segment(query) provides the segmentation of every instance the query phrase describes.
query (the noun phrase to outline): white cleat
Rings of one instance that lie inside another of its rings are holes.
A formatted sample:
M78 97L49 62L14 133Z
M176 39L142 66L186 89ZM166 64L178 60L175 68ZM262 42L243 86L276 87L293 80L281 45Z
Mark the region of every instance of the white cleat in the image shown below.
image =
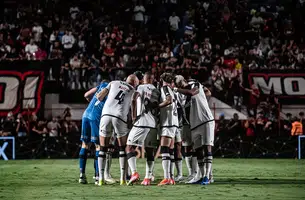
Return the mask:
M186 183L193 179L194 177L194 175L189 175L189 176L185 178L184 182Z
M199 184L201 180L202 179L198 177L194 177L194 178L187 182L185 183L190 184Z
M184 179L184 177L182 176L176 176L174 179L175 182L182 182Z
M106 176L105 178L105 182L108 184L115 184L117 181L113 178L111 176L110 174L110 176Z
M85 174L81 174L79 179L79 183L83 184L87 184L88 183L86 177L86 175Z
M209 177L210 183L214 183L215 181L213 176L211 176Z

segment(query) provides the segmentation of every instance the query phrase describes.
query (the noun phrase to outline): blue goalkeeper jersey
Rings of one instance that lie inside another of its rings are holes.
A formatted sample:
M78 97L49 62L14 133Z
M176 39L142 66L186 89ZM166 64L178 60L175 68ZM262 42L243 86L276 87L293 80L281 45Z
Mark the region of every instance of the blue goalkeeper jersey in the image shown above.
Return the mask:
M105 102L107 98L104 98L104 100L100 102L96 107L95 104L98 100L96 96L96 94L103 90L108 84L108 82L104 82L97 86L97 90L83 114L83 118L87 118L91 120L97 120L99 121L101 117L101 115Z

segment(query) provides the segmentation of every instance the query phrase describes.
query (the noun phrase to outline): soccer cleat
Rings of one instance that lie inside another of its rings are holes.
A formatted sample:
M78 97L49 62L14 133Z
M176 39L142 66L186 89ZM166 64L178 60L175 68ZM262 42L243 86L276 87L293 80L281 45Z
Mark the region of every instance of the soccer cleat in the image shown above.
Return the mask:
M201 184L202 185L206 185L210 184L210 179L209 181L208 177L205 176L202 181Z
M194 178L187 182L185 183L190 184L200 184L202 179L198 177L194 177Z
M155 179L154 174L152 174L150 180L151 178L151 182L154 182Z
M101 186L106 184L104 180L99 180L98 182L98 186Z
M170 185L175 185L175 181L172 177L170 180Z
M186 183L190 181L194 178L194 175L190 175L185 179L185 183Z
M141 185L146 186L151 185L151 180L152 179L146 178L142 181Z
M139 181L140 177L138 172L135 172L131 177L127 184L127 185L131 185L136 182Z
M174 178L175 182L182 182L184 179L184 177L182 176L177 176Z
M99 176L95 177L95 185L98 185L99 183L99 177L97 177Z
M158 185L158 186L169 185L170 185L170 179L166 179L166 178L162 180Z
M214 183L214 181L215 181L213 176L211 176L209 177L210 183Z
M126 185L126 180L120 180L120 185Z
M81 174L79 179L79 183L83 184L87 184L88 183L86 177L86 175L85 174Z
M113 177L112 179L111 175L105 177L105 182L109 184L115 184L117 182Z

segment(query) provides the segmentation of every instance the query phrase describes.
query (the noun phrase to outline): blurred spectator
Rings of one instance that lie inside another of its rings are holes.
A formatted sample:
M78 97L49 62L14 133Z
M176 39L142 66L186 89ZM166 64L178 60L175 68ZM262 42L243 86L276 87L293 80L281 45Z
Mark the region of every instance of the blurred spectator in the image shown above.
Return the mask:
M292 136L303 135L303 126L299 119L296 117L294 117L292 124L291 134Z
M10 136L15 135L16 129L16 124L14 120L14 117L12 112L9 112L7 115L7 117L1 121L1 127L0 136Z
M18 137L24 137L28 135L28 125L24 118L23 117L21 113L20 112L17 116L16 123L16 132Z
M47 127L49 132L49 136L52 137L58 137L59 135L59 134L61 127L56 117L54 117L53 116L52 121L48 122Z
M241 135L243 129L242 127L241 120L240 122L239 117L237 113L234 113L232 118L227 125L227 130L229 133L229 135L237 135L235 134Z
M36 58L36 56L35 55L38 50L38 46L35 44L33 39L31 39L29 45L28 43L25 47L25 50L26 56L28 60L35 60Z

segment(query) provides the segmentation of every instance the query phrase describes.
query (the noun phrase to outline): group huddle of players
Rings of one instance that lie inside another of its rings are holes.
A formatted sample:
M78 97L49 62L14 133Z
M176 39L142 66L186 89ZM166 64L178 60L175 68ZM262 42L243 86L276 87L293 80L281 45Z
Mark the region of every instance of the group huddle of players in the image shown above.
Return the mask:
M160 82L156 86L154 74L147 72L143 76L129 75L125 81L113 81L109 83L105 80L97 87L92 89L85 93L85 98L90 102L83 115L82 122L82 133L81 137L82 145L80 152L80 183L87 183L85 172L88 148L90 142L95 143L96 147L95 165L95 182L98 186L117 182L110 176L111 157L116 139L119 150L120 184L131 185L141 179L136 166L136 148L144 146L146 154L146 173L141 185L150 185L154 178L154 151L159 145L162 158L162 166L164 173L164 179L157 185L173 185L177 182L208 184L213 182L212 169L212 148L214 141L214 132L215 122L206 97L210 95L210 91L194 79L185 80L184 76L165 73L160 76ZM181 151L182 145L185 151L185 160L188 171L188 177L184 178L182 174L182 156ZM173 177L175 168L177 169L177 176ZM160 143L156 142L159 136ZM128 173L131 175L127 181Z

